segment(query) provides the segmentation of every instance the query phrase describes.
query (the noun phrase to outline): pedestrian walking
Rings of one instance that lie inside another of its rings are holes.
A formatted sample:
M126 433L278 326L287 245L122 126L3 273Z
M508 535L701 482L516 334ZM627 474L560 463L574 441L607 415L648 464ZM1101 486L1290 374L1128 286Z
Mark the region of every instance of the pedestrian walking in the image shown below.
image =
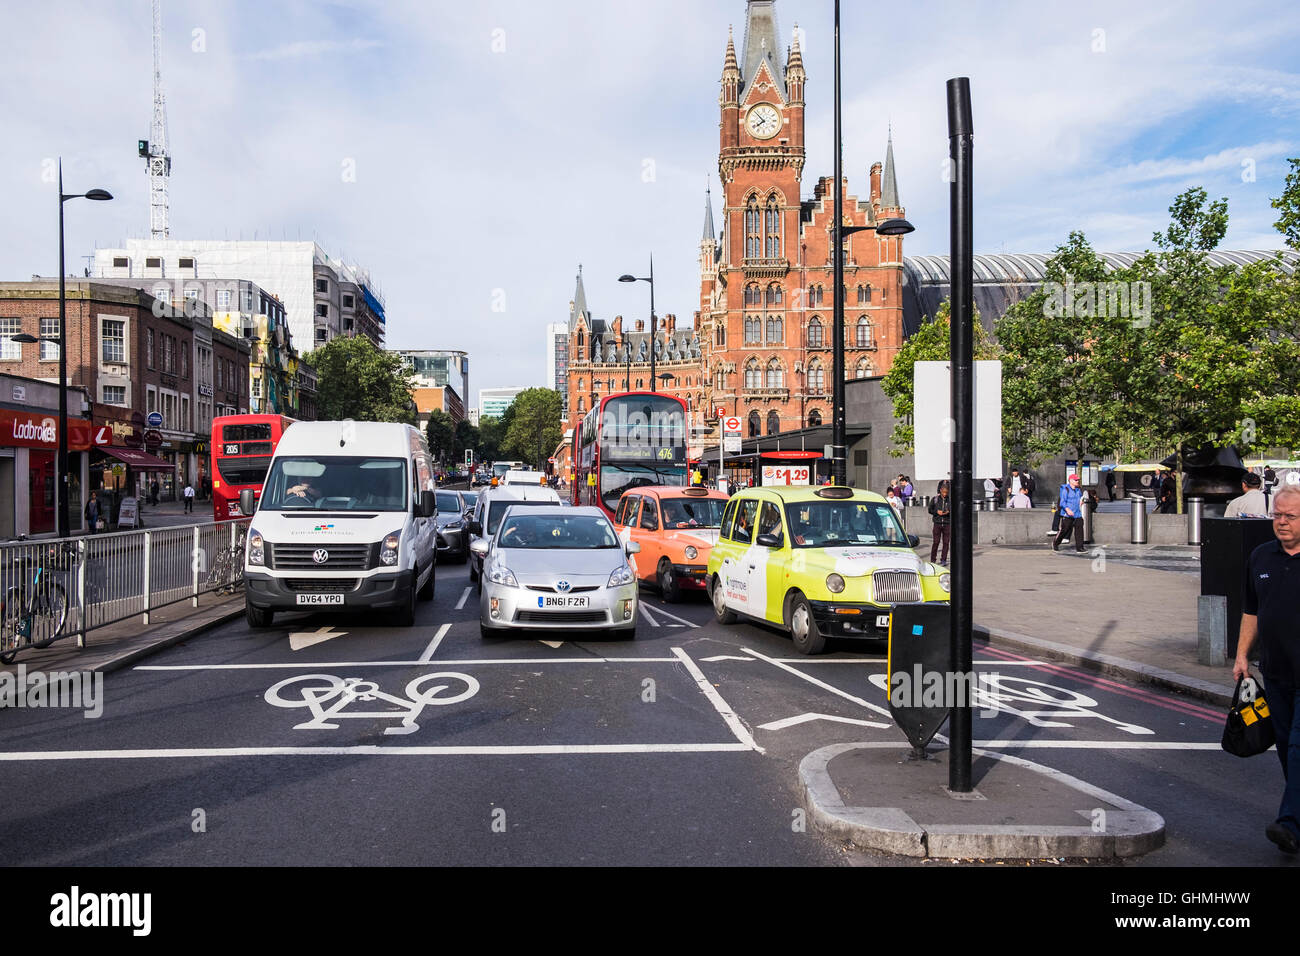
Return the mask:
M195 495L195 491L191 483L187 483L183 491L184 501L184 507L185 513L193 513L193 508Z
M1173 514L1176 507L1176 491L1175 480L1172 473L1166 469L1162 474L1159 486L1159 513Z
M1107 490L1109 502L1115 501L1115 492L1116 480L1114 470L1112 469L1107 471L1105 479L1105 486Z
M158 481L155 478L150 485L150 503L156 506L159 502L159 494L160 486Z
M1073 535L1076 552L1081 553L1085 551L1083 543L1082 494L1079 485L1080 480L1078 474L1070 474L1066 483L1060 486L1058 501L1058 510L1060 518L1060 529L1053 541L1052 547L1054 552L1059 550L1061 542Z
M89 533L96 534L98 530L98 523L100 519L100 505L96 491L91 491L86 505L84 511L84 516L86 520Z
M1265 827L1265 836L1285 853L1296 854L1300 847L1300 728L1295 721L1300 702L1300 531L1300 489L1287 485L1274 496L1273 528L1276 539L1254 549L1248 561L1248 585L1245 589L1238 647L1233 670L1234 681L1249 675L1250 651L1257 645L1261 657L1260 668L1267 690L1267 701L1275 734L1276 748L1284 776L1284 791L1276 820ZM1291 779L1288 769L1297 767L1297 776Z
M903 517L901 497L897 494L895 489L892 486L887 492L886 499L895 511L897 517L902 521Z
M951 537L951 501L949 495L949 484L946 479L939 483L937 495L931 499L928 509L932 517L932 544L930 561L934 564L941 544L943 554L938 560L939 564L946 565Z

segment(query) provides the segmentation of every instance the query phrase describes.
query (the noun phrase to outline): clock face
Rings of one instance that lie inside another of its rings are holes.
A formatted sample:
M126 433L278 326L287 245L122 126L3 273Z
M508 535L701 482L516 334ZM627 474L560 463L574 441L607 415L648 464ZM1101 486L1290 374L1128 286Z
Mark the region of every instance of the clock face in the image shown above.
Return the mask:
M749 131L755 138L765 139L774 136L779 130L781 126L781 119L779 111L772 105L764 103L754 107L747 113L746 124Z

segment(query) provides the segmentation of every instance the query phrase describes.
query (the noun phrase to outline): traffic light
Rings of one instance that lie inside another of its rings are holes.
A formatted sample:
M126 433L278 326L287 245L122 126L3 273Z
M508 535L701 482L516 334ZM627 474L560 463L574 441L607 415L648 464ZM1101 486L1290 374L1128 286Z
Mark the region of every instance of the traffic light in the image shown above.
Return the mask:
M465 449L465 467L468 469L472 469L474 462L474 453L473 449Z
M149 154L149 142L146 140L138 140L138 153L140 157L147 158Z

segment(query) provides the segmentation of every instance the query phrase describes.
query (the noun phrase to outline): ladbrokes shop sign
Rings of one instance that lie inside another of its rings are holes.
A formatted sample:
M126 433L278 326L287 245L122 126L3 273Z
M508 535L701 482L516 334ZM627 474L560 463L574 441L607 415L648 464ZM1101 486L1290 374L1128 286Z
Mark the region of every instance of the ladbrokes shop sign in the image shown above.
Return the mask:
M0 446L13 447L25 447L58 450L58 416L37 412L22 412L0 408ZM94 430L90 421L69 418L68 448L73 451L85 451L94 445Z

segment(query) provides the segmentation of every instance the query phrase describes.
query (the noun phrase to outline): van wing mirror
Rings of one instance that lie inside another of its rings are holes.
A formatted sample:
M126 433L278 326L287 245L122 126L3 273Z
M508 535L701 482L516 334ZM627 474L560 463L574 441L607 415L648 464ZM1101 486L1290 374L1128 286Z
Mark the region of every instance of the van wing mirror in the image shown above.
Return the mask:
M431 490L422 490L420 494L420 506L421 514L425 517L431 517L437 514L436 499L435 492Z
M467 524L467 529L470 534L481 537L483 533L481 522L473 520L470 520Z
M239 503L241 513L246 516L252 516L256 509L256 496L254 490L250 489L246 489L240 492Z
M756 542L759 546L775 549L781 548L783 544L783 536L777 534L766 533L758 535Z

